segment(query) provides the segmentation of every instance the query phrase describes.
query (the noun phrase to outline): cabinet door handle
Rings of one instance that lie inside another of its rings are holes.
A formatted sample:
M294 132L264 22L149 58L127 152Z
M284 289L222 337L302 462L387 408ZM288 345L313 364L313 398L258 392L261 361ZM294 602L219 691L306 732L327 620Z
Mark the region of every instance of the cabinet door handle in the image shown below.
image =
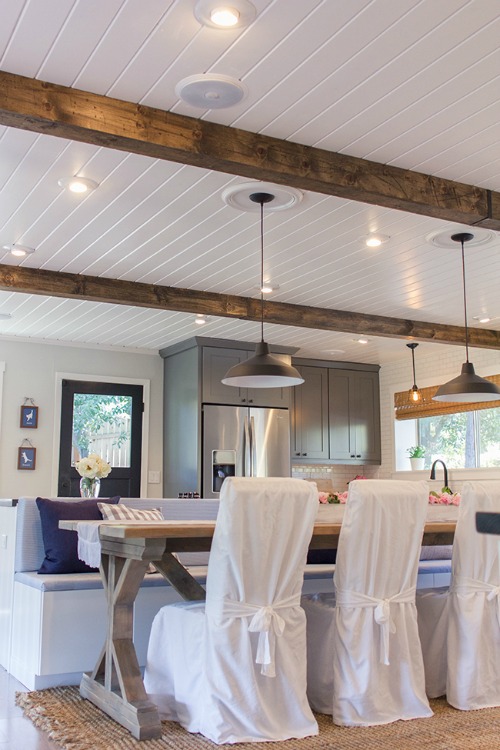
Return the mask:
M357 454L356 456L357 458L361 458L361 454Z
M350 457L353 458L355 457L355 454L351 454Z
M248 403L253 403L253 399L248 399Z
M307 453L302 453L302 456L307 456Z
M241 402L245 403L246 401L246 400L244 397L242 400L241 398Z
M295 454L296 456L300 456L300 452L296 452Z

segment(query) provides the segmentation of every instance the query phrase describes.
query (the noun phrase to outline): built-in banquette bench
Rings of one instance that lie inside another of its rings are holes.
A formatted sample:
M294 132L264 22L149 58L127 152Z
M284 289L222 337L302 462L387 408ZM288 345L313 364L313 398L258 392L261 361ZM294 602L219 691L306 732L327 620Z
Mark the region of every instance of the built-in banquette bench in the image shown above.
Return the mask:
M29 689L41 689L58 685L79 683L82 673L94 667L105 637L106 621L106 603L99 573L38 574L45 553L39 513L35 498L23 497L14 506L14 501L0 501L0 664ZM158 573L146 575L136 602L134 617L134 641L140 665L144 667L151 622L162 605L179 600L179 595ZM171 520L211 520L216 518L219 500L147 499L122 499L120 503L136 508L161 508L164 518ZM331 591L333 565L307 566L303 593ZM419 586L445 585L449 578L449 561L423 561L419 573ZM201 583L205 584L208 553L181 553L180 559ZM69 498L51 498L56 501Z

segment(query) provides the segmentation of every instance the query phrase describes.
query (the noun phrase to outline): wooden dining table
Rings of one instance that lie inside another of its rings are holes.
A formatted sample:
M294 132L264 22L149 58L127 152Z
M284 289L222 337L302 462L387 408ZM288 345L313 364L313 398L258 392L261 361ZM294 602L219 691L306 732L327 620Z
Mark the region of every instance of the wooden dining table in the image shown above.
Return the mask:
M98 522L101 545L101 559L100 570L107 600L108 618L106 639L94 670L83 675L80 686L80 693L129 730L137 740L161 738L162 730L158 710L146 693L133 641L133 608L139 589L150 563L154 566L185 600L205 600L205 589L177 559L173 553L210 550L216 521L131 521L127 522ZM316 521L309 549L335 549L338 543L341 521ZM447 545L452 543L456 521L427 521L424 531L422 545ZM77 531L79 522L67 520L59 523L60 528Z

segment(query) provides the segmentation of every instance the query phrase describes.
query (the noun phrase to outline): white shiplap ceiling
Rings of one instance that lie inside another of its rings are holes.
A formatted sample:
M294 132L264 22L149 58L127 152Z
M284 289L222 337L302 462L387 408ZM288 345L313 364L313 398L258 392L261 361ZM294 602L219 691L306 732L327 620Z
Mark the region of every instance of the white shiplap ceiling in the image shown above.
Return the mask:
M0 69L289 140L500 191L499 123L500 119L500 9L498 0L256 0L256 20L247 28L221 31L200 25L193 14L194 0L0 0ZM242 178L0 126L0 246L17 242L37 249L23 261L0 249L0 263L247 296L259 296L259 216L225 206L220 195L226 187L248 181ZM469 229L426 217L307 192L294 209L265 215L265 275L280 285L271 300L463 326L460 255L457 249L439 249L428 240L431 233ZM0 292L0 312L13 316L0 322L0 337L138 349L151 352L197 334L255 341L259 333L256 323L213 318L203 329L194 325L194 315ZM385 363L409 356L404 342L373 337L362 347L348 334L267 325L266 340L298 347L302 356ZM493 320L484 327L500 330L500 237L492 232L488 242L466 252L469 324L479 325L472 316L488 314ZM241 103L228 109L197 110L177 99L174 88L182 78L199 73L224 74L243 81L248 93ZM75 173L98 181L99 188L83 198L59 188L58 179ZM380 249L366 249L362 237L373 230L391 237Z

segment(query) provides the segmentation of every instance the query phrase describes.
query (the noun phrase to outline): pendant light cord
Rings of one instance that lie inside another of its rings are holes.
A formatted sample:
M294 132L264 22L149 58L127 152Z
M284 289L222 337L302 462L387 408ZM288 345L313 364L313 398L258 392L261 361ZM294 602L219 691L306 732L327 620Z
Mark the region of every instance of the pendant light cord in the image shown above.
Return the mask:
M469 363L468 338L467 310L466 289L465 259L464 248L464 241L463 237L461 241L462 259L462 266L463 288L464 309L464 313L465 321L464 319L465 335L466 362Z
M264 341L264 336L263 332L264 328L264 294L263 290L264 286L264 201L260 201L260 211L261 215L260 219L261 229L261 263L260 286L261 314L261 343L265 342Z
M412 354L413 374L413 387L416 388L416 378L415 363L414 348L412 348Z

